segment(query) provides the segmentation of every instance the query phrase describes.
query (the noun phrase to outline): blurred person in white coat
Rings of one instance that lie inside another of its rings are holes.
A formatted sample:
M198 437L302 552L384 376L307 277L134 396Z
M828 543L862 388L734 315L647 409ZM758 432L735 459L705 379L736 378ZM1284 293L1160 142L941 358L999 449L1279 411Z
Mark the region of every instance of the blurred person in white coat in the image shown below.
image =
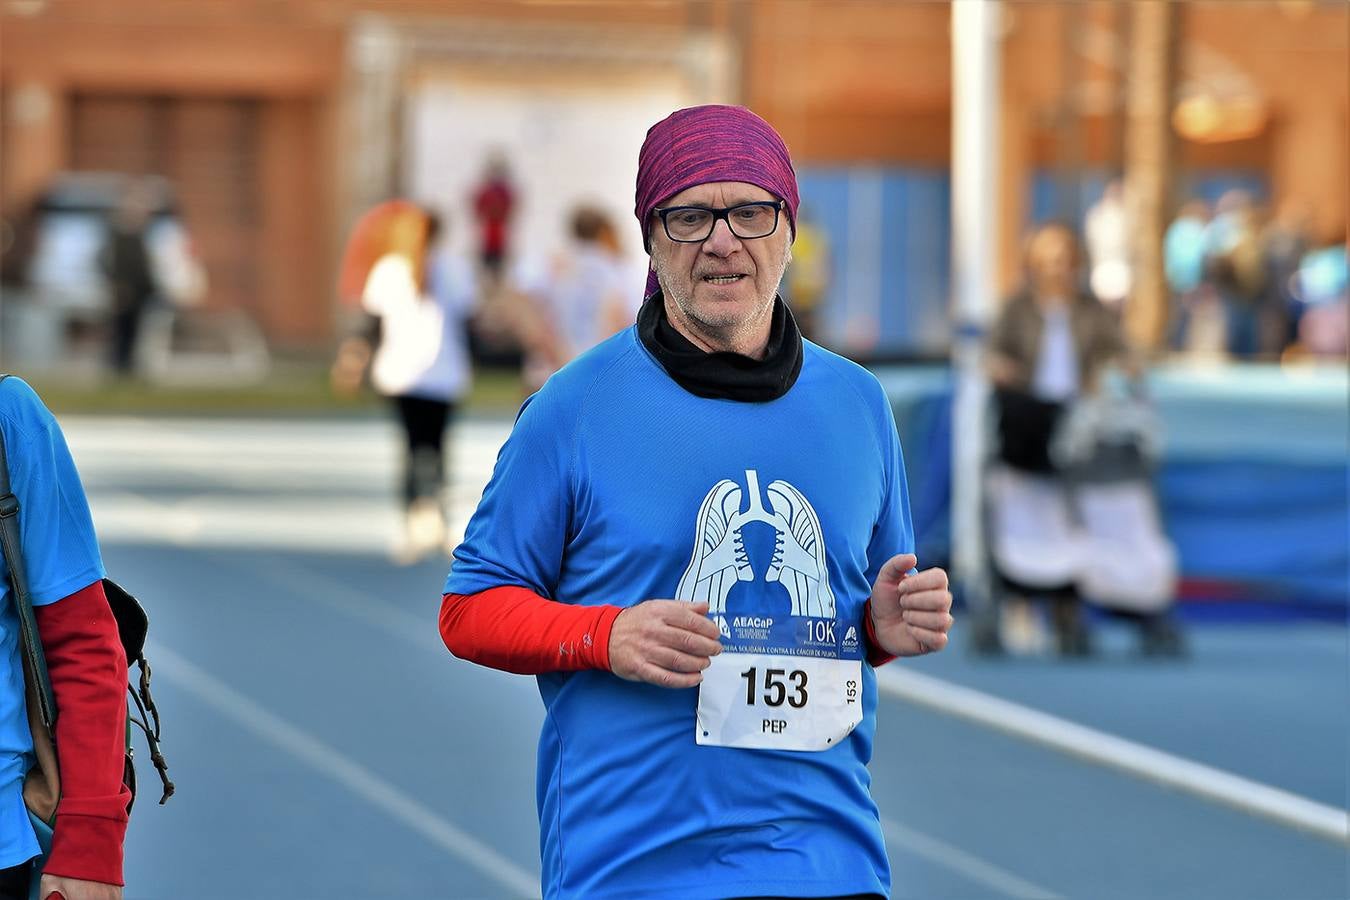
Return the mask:
M404 533L393 551L397 562L411 563L445 547L447 536L445 434L472 382L467 339L467 320L474 310L476 292L472 270L439 246L440 220L435 214L420 210L407 216L394 230L389 249L372 267L362 295L362 306L371 318L368 333L344 340L333 369L333 382L338 391L355 391L368 368L373 386L392 403L403 431L405 447L402 492L406 515Z

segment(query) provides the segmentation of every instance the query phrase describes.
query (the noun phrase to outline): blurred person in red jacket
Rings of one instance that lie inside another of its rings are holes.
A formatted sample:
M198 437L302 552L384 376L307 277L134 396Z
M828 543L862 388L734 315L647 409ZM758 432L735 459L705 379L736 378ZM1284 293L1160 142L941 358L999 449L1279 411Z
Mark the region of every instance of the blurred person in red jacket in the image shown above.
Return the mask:
M6 448L12 490L18 503L22 556L58 712L54 735L61 782L51 849L45 862L22 795L26 774L33 764L34 744L27 718L18 615L8 566L0 559L0 761L0 900L27 900L34 865L43 865L39 897L61 894L68 900L120 900L123 894L123 845L131 796L123 781L125 747L127 662L102 585L104 570L84 490L59 425L30 386L13 376L0 382L0 425Z
M514 210L516 199L505 158L499 153L495 153L489 158L484 179L473 194L473 209L478 224L479 256L483 275L491 287L499 281L508 253L509 227Z

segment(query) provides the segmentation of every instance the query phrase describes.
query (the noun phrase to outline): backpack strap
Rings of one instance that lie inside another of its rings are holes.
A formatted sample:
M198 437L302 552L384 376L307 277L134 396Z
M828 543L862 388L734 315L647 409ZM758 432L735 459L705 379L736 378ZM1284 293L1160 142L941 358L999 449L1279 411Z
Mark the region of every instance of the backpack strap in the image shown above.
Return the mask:
M21 652L25 669L35 681L35 690L41 722L54 735L57 712L54 695L37 627L22 554L18 517L20 505L12 490L6 453L3 429L0 429L0 546L9 570L9 578L20 624ZM0 374L0 385L7 378L9 374Z
M141 729L145 736L150 752L150 758L162 783L163 792L159 802L162 806L175 791L175 784L168 778L167 764L160 747L160 721L158 709L150 692L151 667L143 652L148 626L148 618L136 598L110 579L105 578L102 583L109 606L117 622L119 634L127 659L129 677L133 666L139 667L139 678L129 685L129 694L140 716L130 715L128 720Z

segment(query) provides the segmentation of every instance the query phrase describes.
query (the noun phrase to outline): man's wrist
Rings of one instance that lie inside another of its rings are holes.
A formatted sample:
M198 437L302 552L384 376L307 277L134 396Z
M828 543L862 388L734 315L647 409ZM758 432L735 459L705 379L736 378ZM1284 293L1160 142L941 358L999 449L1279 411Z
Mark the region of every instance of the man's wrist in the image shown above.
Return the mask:
M626 609L622 607L612 606L603 606L593 628L594 645L593 649L594 657L592 661L594 668L611 672L610 647L614 622Z
M865 645L867 653L867 661L874 667L883 666L898 657L884 648L878 636L878 632L874 618L874 608L870 598L865 604L863 612Z

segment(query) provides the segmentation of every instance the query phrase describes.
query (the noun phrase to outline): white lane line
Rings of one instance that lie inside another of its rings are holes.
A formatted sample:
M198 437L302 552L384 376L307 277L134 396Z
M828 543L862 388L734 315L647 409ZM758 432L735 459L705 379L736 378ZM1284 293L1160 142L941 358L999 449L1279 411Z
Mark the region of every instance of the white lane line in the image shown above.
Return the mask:
M90 491L90 504L101 539L106 543L151 542L188 547L251 548L288 548L320 553L382 552L400 524L393 505L344 501L293 502L282 498L240 498L225 494L201 495L158 502L138 493Z
M370 771L311 735L293 726L160 644L152 642L149 652L155 660L156 669L247 730L283 749L420 834L519 897L537 898L541 895L538 879Z
M273 556L264 556L251 562L256 575L288 592L290 596L329 607L358 621L425 649L444 655L449 654L438 633L439 594L440 582L433 582L428 585L425 616L416 615L381 598L363 592L319 569Z
M438 623L439 595L428 604L425 615L416 615L377 596L359 590L318 568L272 556L262 556L252 562L255 575L288 591L290 596L327 607L356 621L425 650L449 664L458 662L475 670L474 676L491 680L483 689L495 691L538 710L539 697L535 679L461 662L451 655L440 637ZM439 590L441 583L438 579L428 588L433 592Z
M1004 895L1024 900L1059 900L1058 896L1050 890L1030 882L946 842L907 827L883 815L881 822L886 841L893 846L913 853L984 885Z
M888 668L877 671L878 689L884 694L991 728L1212 801L1343 844L1350 843L1350 820L1345 809L1337 808L1215 768L969 688L911 670Z

